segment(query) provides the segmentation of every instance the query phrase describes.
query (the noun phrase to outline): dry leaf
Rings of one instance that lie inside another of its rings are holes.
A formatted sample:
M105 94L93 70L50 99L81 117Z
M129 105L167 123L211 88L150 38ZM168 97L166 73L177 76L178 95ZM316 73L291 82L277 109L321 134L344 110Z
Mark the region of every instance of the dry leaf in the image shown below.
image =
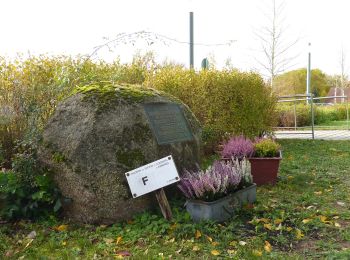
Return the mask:
M303 219L302 222L303 224L307 224L309 222L313 220L309 218L305 218L307 219Z
M36 231L31 231L27 236L26 238L30 239L34 239L35 238L37 234L36 235Z
M304 234L300 231L302 230L296 229L296 238L299 240L303 238L304 236Z
M106 244L112 244L114 241L114 239L109 238L105 238L103 239Z
M275 219L274 222L275 225L277 225L283 222L283 220L281 219Z
M325 216L321 216L323 215L319 216L321 222L327 224L331 224L331 222L327 220L327 217Z
M57 227L54 227L55 230L62 232L62 231L66 231L68 229L68 225L61 225Z
M289 227L286 227L286 229L288 232L292 231L293 228Z
M193 245L192 251L199 251L200 249L200 247L196 245L194 247Z
M282 224L281 223L274 229L277 231L282 230Z
M265 243L264 248L266 252L271 252L272 250L272 245L267 241L265 241Z
M258 250L253 250L253 254L254 256L258 256L258 257L262 256L262 251Z
M202 235L200 231L198 230L196 230L195 235L196 240L197 239L201 237Z
M264 224L264 228L269 229L267 230L272 230L273 229L272 224L268 223L269 224Z
M66 240L65 242L64 240L62 243L63 246L66 246L67 244Z
M257 219L258 223L261 222L265 223L269 223L271 221L269 219L265 218L260 218L262 219Z
M339 223L335 222L334 225L336 227L341 227L341 225Z
M206 236L207 240L211 243L213 242L213 240L210 236Z
M231 246L236 246L237 245L237 241L232 241L228 244Z
M168 239L167 243L174 243L175 242L175 238L173 238L169 240Z
M116 244L118 244L122 241L122 237L120 236L118 236L116 240Z
M212 246L215 246L219 245L219 242L212 242Z
M212 255L216 256L220 255L220 252L216 250L212 250L211 253Z
M333 219L339 219L339 216L334 216Z
M321 195L322 193L322 191L318 191L313 193L316 195Z
M241 241L239 241L239 245L244 246L248 243L247 242Z
M236 254L236 250L232 250L228 249L227 252L229 255L232 255Z
M345 203L340 201L335 202L337 203L337 205L341 206L345 206Z

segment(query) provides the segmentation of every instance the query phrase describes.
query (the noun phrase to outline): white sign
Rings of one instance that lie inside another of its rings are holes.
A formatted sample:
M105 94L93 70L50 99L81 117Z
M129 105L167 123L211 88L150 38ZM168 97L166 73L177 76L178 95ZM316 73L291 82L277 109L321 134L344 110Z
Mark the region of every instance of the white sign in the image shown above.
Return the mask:
M125 173L131 192L134 198L141 196L145 194L169 185L179 181L180 180L175 164L171 155L170 155L161 159L133 170Z

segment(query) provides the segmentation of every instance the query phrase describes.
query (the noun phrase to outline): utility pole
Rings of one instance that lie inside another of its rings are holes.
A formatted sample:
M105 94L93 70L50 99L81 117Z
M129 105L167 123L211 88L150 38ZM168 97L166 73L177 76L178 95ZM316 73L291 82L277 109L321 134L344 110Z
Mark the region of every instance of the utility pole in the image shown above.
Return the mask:
M193 69L194 67L194 42L193 25L193 12L190 12L190 68Z

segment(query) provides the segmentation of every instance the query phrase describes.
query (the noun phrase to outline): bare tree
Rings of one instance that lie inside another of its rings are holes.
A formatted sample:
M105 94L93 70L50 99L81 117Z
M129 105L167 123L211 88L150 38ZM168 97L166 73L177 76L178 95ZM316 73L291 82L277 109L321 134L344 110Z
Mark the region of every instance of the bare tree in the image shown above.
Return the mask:
M338 85L341 91L341 95L344 96L345 92L344 88L345 89L346 88L348 79L346 72L346 55L343 46L342 47L340 52L339 61L340 71L339 84L337 84L335 90L335 94L337 93L337 89ZM341 100L342 104L344 102L344 98L342 98Z
M273 83L276 76L286 70L293 66L292 61L299 55L289 55L289 52L294 45L299 41L299 38L288 41L285 36L288 28L284 25L285 21L285 1L281 1L278 5L276 0L271 0L271 5L266 13L265 11L264 13L269 24L262 26L256 34L261 43L261 49L263 53L263 58L259 59L256 59L266 72L270 82L271 87L273 87Z

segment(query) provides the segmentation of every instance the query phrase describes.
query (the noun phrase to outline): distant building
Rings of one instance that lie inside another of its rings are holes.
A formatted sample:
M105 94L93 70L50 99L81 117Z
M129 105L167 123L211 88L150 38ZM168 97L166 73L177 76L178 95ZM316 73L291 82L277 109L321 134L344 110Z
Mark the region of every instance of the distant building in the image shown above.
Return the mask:
M342 89L338 87L339 88L332 87L329 91L327 95L328 96L347 96L347 98L333 98L325 99L324 102L327 103L342 103L347 101L350 102L350 88L348 88Z

